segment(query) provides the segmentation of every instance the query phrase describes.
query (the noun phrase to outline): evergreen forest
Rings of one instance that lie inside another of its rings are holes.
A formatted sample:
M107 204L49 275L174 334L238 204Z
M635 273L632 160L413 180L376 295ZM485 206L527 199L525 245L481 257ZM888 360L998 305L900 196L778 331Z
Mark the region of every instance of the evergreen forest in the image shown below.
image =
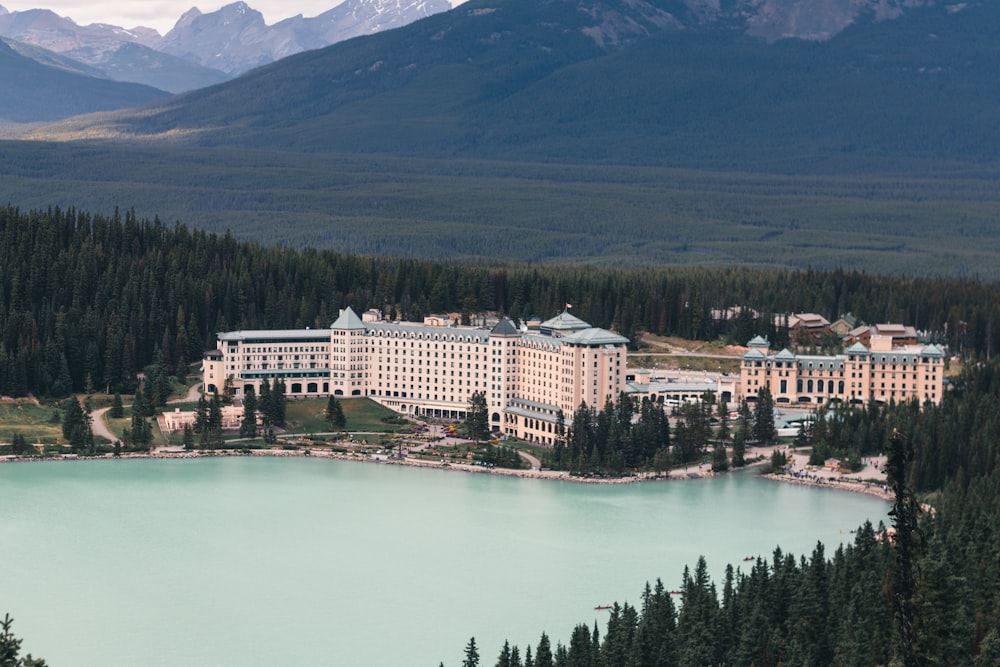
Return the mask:
M523 647L504 645L495 661L483 659L473 637L465 648L463 667L606 667L803 666L956 666L991 667L1000 664L1000 398L1000 365L993 362L968 369L939 406L910 404L855 411L817 421L810 438L816 443L840 441L870 453L885 451L889 456L889 476L895 492L892 529L868 524L858 527L853 542L830 553L819 542L811 553L795 556L776 547L770 558L761 558L738 569L728 565L722 583L711 582L704 558L684 570L680 590L667 591L659 580L642 590L638 604L614 604L605 626L578 624L563 643L542 632L538 644ZM917 496L929 501L920 508Z
M574 304L574 314L593 325L617 330L640 346L643 333L744 343L756 334L767 335L776 348L788 343L771 314L815 311L831 320L848 311L870 322L903 322L918 327L968 360L987 360L1000 345L1000 290L996 284L966 279L922 279L843 271L765 271L731 268L604 269L514 264L465 264L394 257L350 255L329 251L267 247L156 220L139 220L132 211L107 217L73 209L29 210L7 207L0 214L0 395L59 398L89 388L132 394L145 367L155 362L174 375L199 360L205 348L214 348L216 332L237 329L327 327L343 307L381 309L388 315L418 321L428 313L447 311L472 316L487 309L518 319L557 314L567 302ZM736 320L713 320L712 309L748 306Z

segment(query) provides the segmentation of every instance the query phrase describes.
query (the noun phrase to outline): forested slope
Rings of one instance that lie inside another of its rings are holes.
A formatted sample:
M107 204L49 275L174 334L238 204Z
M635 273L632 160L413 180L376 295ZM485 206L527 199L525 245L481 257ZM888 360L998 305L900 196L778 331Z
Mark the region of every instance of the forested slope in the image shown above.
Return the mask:
M0 209L0 394L58 396L88 386L125 392L134 387L137 374L161 352L170 371L199 359L205 347L215 347L215 332L241 328L326 327L347 304L359 312L373 306L415 321L432 312L493 310L519 318L554 315L568 302L574 304L574 313L596 326L613 328L635 340L643 331L711 340L722 334L741 344L757 333L768 335L777 346L783 342L769 315L719 322L712 319L710 310L735 305L751 306L761 313L815 311L832 320L848 310L871 322L901 321L935 333L955 351L983 359L1000 347L1000 298L998 285L971 281L894 278L851 272L772 272L730 269L599 270L590 268L474 265L265 247L157 221L138 221L133 214L108 218L74 210L22 211L11 207Z
M893 431L900 433L899 453L913 452L906 472L915 489L928 493L935 511L923 514L916 540L915 593L912 597L914 639L904 646L898 632L899 585L903 569L896 546L869 523L859 528L852 543L829 554L821 543L808 556L787 554L777 546L771 556L738 569L729 566L720 585L709 580L707 563L700 558L692 570L685 569L679 591L666 591L660 582L642 592L638 604L615 604L605 626L578 624L566 641L552 641L544 632L536 645L522 648L504 645L497 660L469 661L470 647L491 656L497 648L467 645L464 665L479 664L506 667L600 666L605 667L801 666L805 667L902 665L991 667L1000 664L1000 422L1000 367L994 363L971 369L939 406L893 405L883 410L851 411L856 428L843 431L840 436L880 452Z

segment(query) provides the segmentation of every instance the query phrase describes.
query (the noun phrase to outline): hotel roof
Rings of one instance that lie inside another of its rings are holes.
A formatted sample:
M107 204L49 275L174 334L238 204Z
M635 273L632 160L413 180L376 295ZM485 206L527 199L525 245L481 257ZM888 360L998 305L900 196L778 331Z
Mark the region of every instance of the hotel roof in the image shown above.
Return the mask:
M591 325L570 314L565 309L562 313L552 318L541 323L540 328L555 331L570 331L590 328Z
M337 320L331 325L331 329L346 330L352 330L365 329L366 325L362 321L356 314L350 306L342 310Z
M244 330L218 333L216 338L220 341L240 341L244 342L257 341L279 342L286 341L291 342L303 340L318 340L322 339L329 341L331 333L329 329L296 329L294 330Z

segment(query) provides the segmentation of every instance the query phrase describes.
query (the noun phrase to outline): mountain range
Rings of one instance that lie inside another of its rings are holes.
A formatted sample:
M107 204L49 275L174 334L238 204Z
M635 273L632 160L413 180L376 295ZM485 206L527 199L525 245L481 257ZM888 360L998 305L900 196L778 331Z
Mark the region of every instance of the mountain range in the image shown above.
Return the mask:
M314 18L292 17L268 27L260 13L243 2L236 2L208 14L193 8L180 17L173 29L163 36L151 28L138 27L129 29L98 23L82 26L47 9L11 12L0 6L0 35L12 47L27 55L27 50L16 43L44 49L87 66L91 76L102 76L111 80L141 83L175 93L217 84L250 69L301 51L323 47L350 38L402 26L425 16L452 8L448 0L348 0ZM29 57L48 65L53 58L35 51Z
M818 155L839 162L869 158L994 159L1000 152L996 119L1000 110L997 65L1000 60L1000 3L984 1L944 4L882 0L737 0L725 4L698 0L475 0L396 30L294 55L217 86L185 94L135 112L71 121L36 136L186 137L201 145L232 145L314 151L377 152L427 156L556 161L605 161L644 164L708 163L722 166L749 161L810 165ZM792 9L807 5L830 10L794 22L810 39L776 39L787 32ZM766 10L781 6L787 10L780 21Z

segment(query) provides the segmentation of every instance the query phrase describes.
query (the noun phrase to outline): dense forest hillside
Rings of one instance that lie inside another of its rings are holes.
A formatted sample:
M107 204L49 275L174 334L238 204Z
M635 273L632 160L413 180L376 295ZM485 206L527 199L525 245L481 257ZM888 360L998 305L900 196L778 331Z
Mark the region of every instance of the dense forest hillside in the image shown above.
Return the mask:
M349 254L386 255L457 261L509 261L552 264L571 263L614 267L681 266L859 270L887 274L1000 280L1000 239L994 231L1000 205L999 171L954 163L937 162L934 173L829 176L754 174L661 168L421 159L369 155L313 154L237 149L77 143L0 142L0 202L40 209L56 206L110 215L118 206L169 222L271 245L333 249Z
M711 582L704 558L685 570L679 591L667 591L659 581L643 590L636 603L615 604L605 625L579 625L566 635L569 641L554 641L543 631L537 644L525 647L477 647L474 639L465 647L463 667L494 665L501 667L702 667L706 665L776 667L780 665L873 667L878 665L987 667L1000 664L1000 417L1000 365L994 363L970 369L938 406L913 404L847 411L843 417L854 425L838 433L840 439L863 446L867 454L888 451L890 478L896 493L894 538L887 540L882 527L860 526L852 543L830 553L820 542L809 555L788 554L776 547L772 555L737 568L729 564L722 582ZM923 492L933 505L933 512L915 512L913 491ZM909 520L920 517L917 531Z
M512 265L473 265L264 247L178 226L138 220L133 213L107 218L74 210L23 211L11 207L0 209L0 394L58 396L90 386L124 392L135 387L137 374L160 354L171 372L200 359L204 349L215 345L214 333L231 329L325 327L349 304L358 312L373 306L415 321L432 312L492 310L518 318L556 313L569 301L578 315L595 326L614 328L637 342L643 331L704 339L723 337L742 344L758 332L779 340L769 313L815 311L833 319L848 311L868 320L911 323L970 359L988 359L1000 344L1000 287L983 282L880 277L856 272L769 272L734 269L674 269L622 270ZM712 320L711 309L747 305L765 314L760 319Z
M992 80L1000 46L994 38L1000 10L995 2L918 6L881 15L873 10L828 41L780 40L774 43L748 36L735 11L731 20L703 21L697 4L669 0L568 2L564 0L476 0L401 28L290 57L220 85L198 91L144 109L66 123L35 135L39 138L94 137L160 137L202 145L235 145L310 151L372 152L422 156L746 168L828 169L827 161L863 169L909 159L994 161L1000 150L995 118L1000 99Z

